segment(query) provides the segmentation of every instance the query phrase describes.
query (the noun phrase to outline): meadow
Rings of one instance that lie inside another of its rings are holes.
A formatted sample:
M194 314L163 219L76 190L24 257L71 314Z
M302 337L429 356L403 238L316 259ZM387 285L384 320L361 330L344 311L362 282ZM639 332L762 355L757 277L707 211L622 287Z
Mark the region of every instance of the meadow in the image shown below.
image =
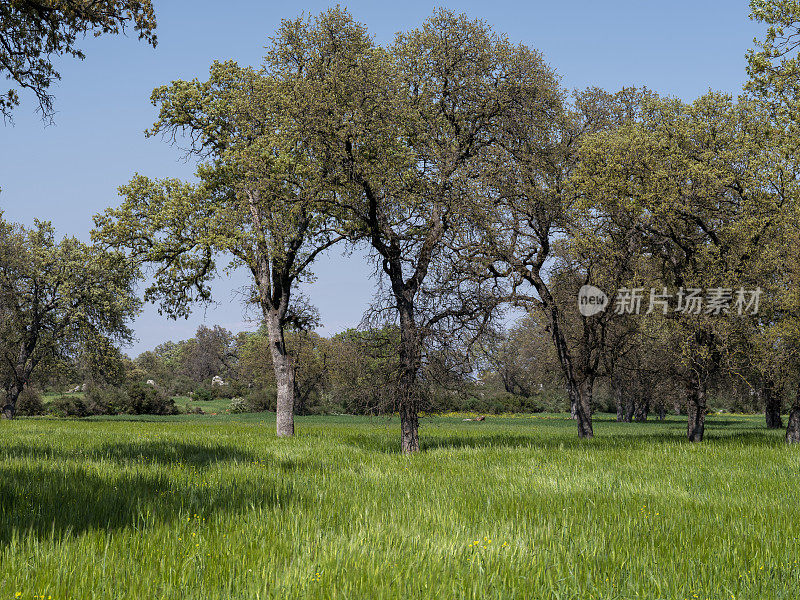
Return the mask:
M114 599L345 598L772 599L800 598L800 449L784 445L781 433L765 430L762 417L711 415L704 443L684 442L685 418L669 417L664 423L616 424L610 416L596 415L595 440L579 441L567 415L488 417L485 422L463 422L460 416L426 418L422 425L423 452L409 457L398 453L398 425L392 418L298 417L296 438L278 440L269 414L73 419L30 418L0 423L0 599Z

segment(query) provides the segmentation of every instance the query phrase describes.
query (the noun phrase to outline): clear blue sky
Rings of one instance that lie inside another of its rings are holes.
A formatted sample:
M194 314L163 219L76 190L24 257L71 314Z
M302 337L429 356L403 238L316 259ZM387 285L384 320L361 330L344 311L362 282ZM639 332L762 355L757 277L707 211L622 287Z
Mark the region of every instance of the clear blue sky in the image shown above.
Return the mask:
M46 127L34 112L34 100L27 94L16 114L14 127L0 125L0 207L8 220L31 224L34 218L52 220L60 234L71 234L87 240L94 214L120 202L115 190L136 172L152 176L190 177L195 167L181 160L178 151L157 139L145 139L142 132L154 121L155 110L148 101L152 88L175 79L204 78L213 59L234 59L243 64L259 64L268 38L283 18L295 17L302 11L317 13L332 4L324 2L291 3L262 1L154 0L158 21L158 45L155 50L131 38L108 37L85 40L86 61L58 60L63 80L56 88L56 124ZM745 80L744 55L761 28L748 20L748 6L745 0L575 0L518 2L497 0L490 2L450 2L444 6L487 20L499 31L542 51L570 89L596 85L614 91L625 85L645 85L657 91L690 100L712 88L737 94ZM369 278L374 269L359 255L344 257L336 251L316 264L317 282L304 290L321 312L325 333L333 333L358 323L373 294L374 282ZM127 350L132 356L163 341L190 338L200 323L219 324L235 331L249 328L235 291L247 282L242 274L219 280L214 289L217 306L198 309L188 321L169 321L149 306L134 325L139 342ZM345 3L358 20L365 22L380 43L391 40L395 32L418 25L440 4L409 0L391 3L361 1Z

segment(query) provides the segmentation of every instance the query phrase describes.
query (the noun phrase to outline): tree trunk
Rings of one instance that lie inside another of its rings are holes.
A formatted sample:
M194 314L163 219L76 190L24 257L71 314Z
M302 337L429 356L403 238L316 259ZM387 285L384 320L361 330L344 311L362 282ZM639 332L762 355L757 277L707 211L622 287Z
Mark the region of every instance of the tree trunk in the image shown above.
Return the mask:
M4 405L2 406L1 413L3 419L15 419L16 407L17 400L22 390L22 386L18 384L13 384L10 389L6 392Z
M560 309L551 294L540 275L541 264L524 275L534 287L539 294L543 307L547 312L550 330L571 402L571 412L578 425L578 435L582 438L593 438L591 407L591 390L588 391L588 395L581 393L573 367L572 358L564 335L561 330ZM548 244L545 239L544 245Z
M623 421L627 423L632 423L635 410L635 404L633 394L629 391L624 400L624 414Z
M687 436L690 442L701 442L703 438L706 412L706 392L704 384L700 382L698 378L693 378L690 384L690 388L687 400L687 412L688 416L687 431Z
M405 402L401 403L400 409L401 431L401 451L405 454L411 454L419 451L419 423L417 403L412 398L408 398ZM414 390L411 389L412 395Z
M658 405L657 411L659 418L660 422L665 420L666 412L666 408L662 401Z
M570 387L568 385L568 395L570 403L570 416L573 420L577 420L578 402L578 394L574 386Z
M549 307L550 324L552 336L566 382L571 405L571 417L576 420L578 427L578 435L582 438L589 438L593 437L591 409L591 399L593 388L593 377L587 388L588 379L583 385L579 385L576 379L572 365L572 361L565 338L560 328L559 310L550 298Z
M405 454L411 454L419 451L419 436L418 399L416 385L416 377L420 360L420 352L419 343L413 311L413 302L401 296L398 300L400 327L400 346L399 350L400 368L398 398L398 407L401 424L401 451Z
M798 382L798 389L794 401L790 410L789 420L787 425L786 438L787 443L800 443L800 382Z
M588 378L580 387L578 391L577 412L578 434L580 438L584 438L589 439L593 437L593 431L591 414L591 410L594 382L594 378Z
M634 414L634 418L636 422L646 422L648 417L650 405L650 400L648 395L644 394L637 399L635 406Z
M276 422L276 429L278 437L288 437L294 434L295 374L291 359L286 348L283 329L276 311L266 311L265 318L276 381L277 391Z
M765 417L767 429L778 429L783 427L781 415L782 402L780 394L776 393L774 387L768 383L765 383L762 388L762 395L765 405Z
M623 397L622 390L616 382L612 380L612 389L615 400L616 406L616 422L624 422L625 412L624 402Z

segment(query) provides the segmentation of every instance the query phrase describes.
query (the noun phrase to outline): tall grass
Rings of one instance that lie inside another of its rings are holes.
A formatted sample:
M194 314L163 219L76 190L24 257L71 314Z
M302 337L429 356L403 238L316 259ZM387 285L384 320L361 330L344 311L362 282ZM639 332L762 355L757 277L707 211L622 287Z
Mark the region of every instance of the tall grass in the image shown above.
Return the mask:
M424 451L414 457L399 456L396 422L344 417L299 417L296 439L277 439L263 414L77 421L26 419L0 424L0 598L148 599L221 598L664 598L784 599L800 597L800 450L785 447L778 432L768 432L757 418L720 416L709 418L707 440L700 446L683 442L684 423L676 418L663 423L621 424L598 420L594 441L578 441L573 422L561 415L490 419L481 423L464 423L458 418L432 418L423 422Z

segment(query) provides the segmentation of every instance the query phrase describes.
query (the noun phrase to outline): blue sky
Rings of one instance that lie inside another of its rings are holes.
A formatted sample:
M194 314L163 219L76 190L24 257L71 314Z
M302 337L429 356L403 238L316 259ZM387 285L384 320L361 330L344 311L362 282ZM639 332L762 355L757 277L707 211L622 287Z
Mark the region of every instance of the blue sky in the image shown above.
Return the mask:
M155 0L159 43L156 50L136 41L135 37L87 39L83 46L88 57L83 62L65 59L57 62L64 79L57 85L55 125L46 126L34 112L35 102L26 94L11 126L0 126L0 207L7 219L31 225L34 218L51 220L59 232L87 239L94 214L120 202L115 190L136 172L156 177L190 177L195 166L182 160L179 152L158 139L145 139L142 132L154 121L155 109L148 101L152 88L175 79L205 78L212 60L233 59L243 64L259 64L268 38L284 18L293 18L303 11L316 13L332 5L326 2L282 3L261 1ZM645 85L657 91L690 100L712 88L737 94L745 80L745 53L762 29L749 20L746 0L614 0L514 1L429 3L409 0L393 3L359 1L344 3L359 21L365 22L380 43L390 41L395 32L418 25L439 5L484 19L510 38L541 50L569 88L599 86L614 91L625 85ZM326 334L357 325L373 294L375 282L369 278L374 269L360 254L345 256L335 250L316 264L317 281L304 290L320 311ZM165 340L190 338L200 323L219 324L235 331L254 327L245 317L235 291L247 283L244 274L235 274L215 282L215 306L197 309L189 320L172 321L158 315L154 307L147 307L134 325L139 341L126 352L135 355Z

